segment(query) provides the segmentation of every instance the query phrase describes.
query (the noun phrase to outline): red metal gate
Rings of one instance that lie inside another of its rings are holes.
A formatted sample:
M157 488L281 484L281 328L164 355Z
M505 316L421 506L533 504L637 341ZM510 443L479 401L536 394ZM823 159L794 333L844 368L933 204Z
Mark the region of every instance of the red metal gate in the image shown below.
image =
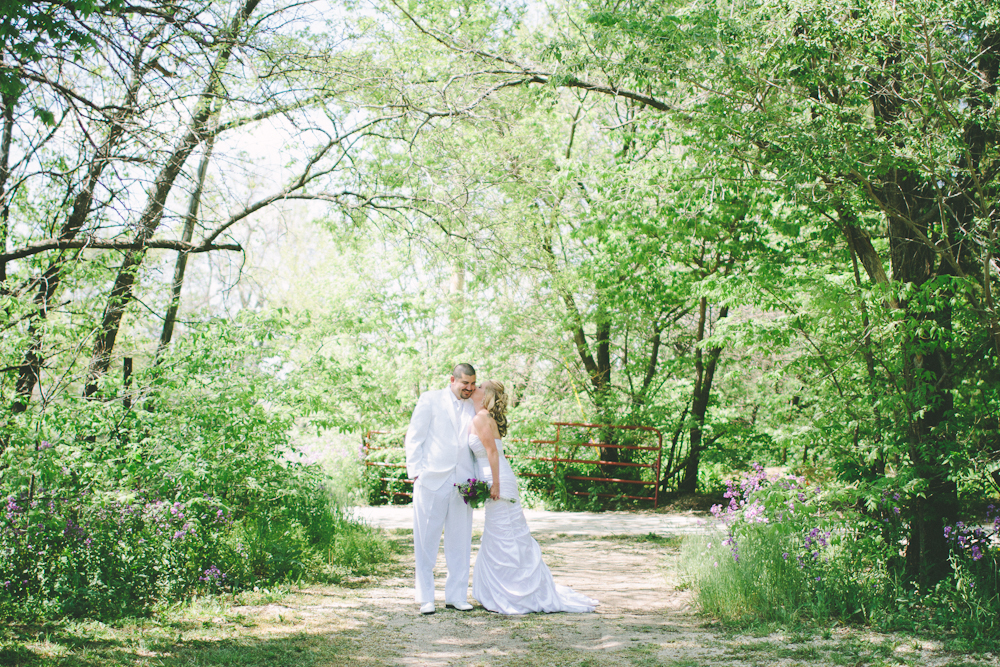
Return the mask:
M386 482L389 487L388 494L394 497L399 496L412 497L412 481L404 476L388 477L384 470L405 469L405 450L403 442L403 435L385 431L369 430L364 434L362 446L363 450L362 455L365 466L375 468L379 470L377 479L382 482ZM384 452L391 460L385 460L377 461L371 460L374 452ZM392 488L395 483L401 483L411 491L398 491ZM394 436L390 438L378 438L379 435Z
M634 492L625 494L603 493L592 493L588 491L568 491L573 495L583 496L616 497L622 495L633 500L652 500L655 508L658 504L658 491L662 458L662 433L657 429L645 426L611 425L565 422L552 422L556 430L554 439L512 440L533 445L531 454L515 451L506 452L509 459L552 462L552 473L520 472L520 476L555 479L559 474L560 464L578 464L599 466L605 469L612 467L648 469L652 479L629 479L616 477L581 475L562 475L565 480L603 482L623 485ZM363 444L364 465L384 470L405 469L402 436L398 434L387 441L376 436L383 435L393 435L389 432L372 430L365 433ZM584 441L563 440L563 428L583 429L589 432L617 430L646 433L651 440L655 438L655 445L623 445L596 441L593 436ZM655 462L605 461L600 458L601 451L608 449L655 452ZM380 472L378 479L391 485L401 483L412 489L412 480L398 476L392 477ZM596 458L582 458L576 454L581 447L596 451ZM401 496L412 497L412 491L399 491L392 489L386 492L394 497ZM384 452L383 456L394 460L371 460L375 452ZM645 490L637 487L652 487L652 495L636 495ZM551 457L535 450L553 447Z
M554 478L559 475L559 464L581 464L598 465L602 467L643 468L652 470L651 480L643 480L577 475L563 475L564 480L607 482L625 485L652 487L652 495L625 494L626 498L640 500L652 500L655 508L658 504L658 492L662 454L662 433L655 428L643 426L619 425L611 425L565 422L553 422L556 432L554 439L522 441L537 445L549 445L554 447L553 456L538 456L522 454L511 454L511 458L553 462L552 473L539 473L521 472L520 475L541 478ZM657 440L655 445L621 445L595 441L593 437L585 441L562 440L563 427L600 431L615 430L647 432ZM600 458L601 450L610 449L656 452L655 463L647 463L604 461ZM578 458L575 451L579 447L597 449L597 459ZM604 493L592 494L586 491L569 491L572 495L610 497L615 497L622 494ZM560 447L564 453L569 448L570 457L560 457Z

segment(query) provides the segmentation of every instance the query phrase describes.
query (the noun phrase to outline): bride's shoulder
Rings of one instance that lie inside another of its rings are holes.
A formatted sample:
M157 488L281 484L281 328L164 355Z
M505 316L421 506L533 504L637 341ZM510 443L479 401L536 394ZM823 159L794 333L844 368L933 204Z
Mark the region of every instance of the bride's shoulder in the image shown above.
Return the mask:
M492 417L487 410L480 410L475 414L473 418L473 422L478 425L481 424L488 424L494 421Z

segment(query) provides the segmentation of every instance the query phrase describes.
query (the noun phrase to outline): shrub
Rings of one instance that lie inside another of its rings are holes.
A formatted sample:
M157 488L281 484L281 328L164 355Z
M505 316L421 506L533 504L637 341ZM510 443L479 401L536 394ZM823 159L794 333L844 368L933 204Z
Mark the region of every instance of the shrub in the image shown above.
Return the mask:
M84 400L68 396L39 413L25 413L5 427L0 467L0 615L19 619L63 616L109 618L148 612L154 605L202 592L236 591L258 585L327 577L329 568L338 568L338 577L356 570L369 571L388 558L386 541L374 532L347 521L332 502L330 485L319 464L301 463L289 439L298 405L291 381L274 373L280 351L266 346L278 328L248 316L238 324L224 324L184 337L158 366L136 375L133 409L116 400ZM116 386L108 379L99 398L112 397Z
M137 497L119 498L91 494L75 497L41 491L33 499L6 497L0 528L0 612L7 616L92 616L108 618L145 613L161 596L175 597L200 588L230 587L225 570L230 568L235 556L224 540L230 520L227 510L210 498L198 498L186 503L143 500Z
M1000 524L991 507L992 530L958 524L946 529L954 543L952 576L929 591L921 591L905 583L901 576L906 525L902 509L905 499L900 492L886 487L861 510L842 504L831 491L808 485L802 477L768 479L760 465L754 465L753 472L738 482L730 481L725 495L729 505L712 507L726 533L686 542L682 553L686 570L697 590L698 603L706 612L726 620L754 620L793 623L806 618L876 623L884 627L955 631L970 637L996 636L1000 606L997 583L1000 570L1000 547L995 540Z
M879 588L876 571L859 566L858 555L849 547L853 542L840 517L823 502L819 487L808 487L802 477L768 480L762 468L755 464L753 473L737 483L731 482L724 496L730 501L727 507L713 506L712 511L725 527L725 537L703 543L705 558L689 564L697 579L699 602L707 612L731 620L751 616L764 620L790 621L804 616L849 618L863 617L873 591Z

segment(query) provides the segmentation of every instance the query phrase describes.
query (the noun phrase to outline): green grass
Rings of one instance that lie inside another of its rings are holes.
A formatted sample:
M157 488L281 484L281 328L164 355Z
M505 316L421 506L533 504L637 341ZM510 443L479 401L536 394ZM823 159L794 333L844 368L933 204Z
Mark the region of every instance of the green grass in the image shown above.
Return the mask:
M0 665L7 667L112 667L142 665L165 667L226 665L233 667L302 667L345 664L344 656L364 656L375 645L379 654L392 656L392 650L375 621L361 629L341 622L338 614L330 614L318 632L289 632L290 627L303 622L295 607L310 604L326 594L281 586L213 596L208 595L158 606L150 617L121 619L110 625L94 620L45 622L31 625L14 623L0 627ZM326 553L326 566L318 579L336 584L337 596L350 595L352 589L369 587L385 577L400 576L406 567L400 554L409 546L409 535L389 534L366 526L344 523ZM261 609L280 609L263 619ZM288 611L278 606L295 599ZM356 659L351 666L365 663Z
M663 662L657 657L662 649L658 644L646 643L648 644L633 645L625 649L625 654L630 665L637 667L659 667Z

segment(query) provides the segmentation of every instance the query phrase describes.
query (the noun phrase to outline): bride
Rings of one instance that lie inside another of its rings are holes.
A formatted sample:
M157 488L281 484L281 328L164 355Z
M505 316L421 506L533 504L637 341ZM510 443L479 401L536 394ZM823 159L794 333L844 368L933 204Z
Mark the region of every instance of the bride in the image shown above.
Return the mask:
M503 453L502 437L507 434L506 397L502 383L489 380L482 383L471 396L476 412L470 431L469 445L475 455L477 472L490 486L490 500L486 502L485 526L474 570L472 595L488 610L505 614L521 614L533 612L591 612L599 602L556 583L542 559L540 547L531 535L519 501L517 480Z

